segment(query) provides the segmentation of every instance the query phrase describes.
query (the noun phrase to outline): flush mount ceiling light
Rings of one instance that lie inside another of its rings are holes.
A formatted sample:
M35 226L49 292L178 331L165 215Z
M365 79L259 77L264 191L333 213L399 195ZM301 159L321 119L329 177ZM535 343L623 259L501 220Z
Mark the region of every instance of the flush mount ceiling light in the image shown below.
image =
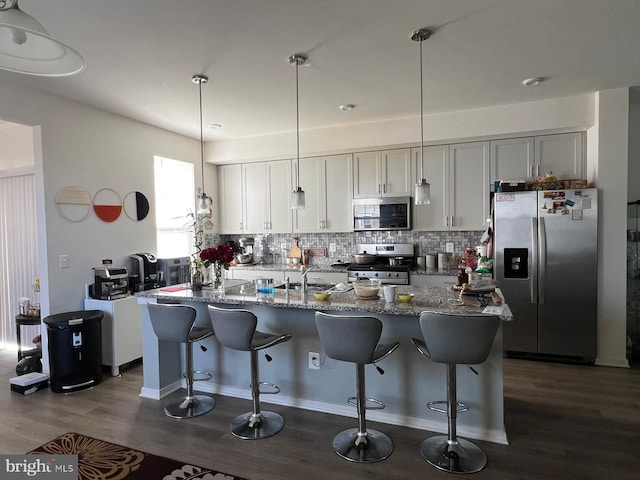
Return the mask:
M430 185L424 177L424 114L423 91L423 65L422 42L430 37L432 32L426 28L422 28L413 32L410 38L414 41L419 42L420 68L420 156L420 177L415 186L415 198L414 200L416 205L426 205L430 204Z
M300 186L299 182L300 168L300 139L299 110L299 81L298 74L299 66L303 65L307 62L308 58L307 56L300 54L293 54L288 58L288 62L295 67L296 89L296 187L292 194L292 209L305 209L305 193Z
M535 86L539 85L542 81L542 78L538 77L532 77L527 79L526 79L521 83L525 86Z
M353 104L343 104L339 106L339 109L343 111L350 111L356 108L357 107Z
M18 8L18 0L0 0L0 69L29 75L59 77L72 75L84 71L85 63L81 55L74 49L51 36L39 22Z
M202 109L202 85L208 83L208 77L204 75L194 75L192 78L192 82L198 85L199 95L199 117L200 139L200 149L201 171L202 188L199 191L197 195L197 214L209 214L212 203L212 198L205 193L205 188L204 155L204 151Z

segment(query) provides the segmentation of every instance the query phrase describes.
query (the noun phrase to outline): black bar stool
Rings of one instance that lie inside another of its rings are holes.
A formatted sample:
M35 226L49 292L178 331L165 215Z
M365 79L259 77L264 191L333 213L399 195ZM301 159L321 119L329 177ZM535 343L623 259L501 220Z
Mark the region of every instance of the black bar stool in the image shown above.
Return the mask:
M238 309L223 309L209 305L208 307L214 332L219 342L226 347L237 350L250 352L251 376L251 391L253 403L253 411L240 415L233 420L230 426L230 430L233 435L242 439L260 439L269 437L279 432L284 427L284 418L275 412L261 411L259 398L261 393L266 394L276 394L280 392L280 388L275 384L259 381L258 351L268 348L292 339L290 334L271 334L257 331L257 317L250 311ZM260 391L260 384L272 387L274 391L264 392ZM271 357L265 353L267 360L271 362Z
M441 470L452 473L477 473L485 467L487 460L486 454L477 446L470 441L457 437L456 424L457 414L468 410L467 406L457 401L456 380L456 368L458 364L472 365L482 363L487 359L501 320L497 316L481 315L460 315L444 313L422 312L419 319L423 339L411 339L419 352L434 362L447 364L447 401L431 401L426 405L430 410L446 413L448 417L448 436L434 436L424 440L421 446L421 454L428 463ZM447 409L437 406L445 404Z
M212 410L215 405L215 400L210 396L194 394L194 382L212 379L211 373L193 370L193 344L215 334L210 327L203 327L195 326L196 311L193 307L186 305L149 303L148 307L151 323L158 340L174 342L185 343L186 349L186 371L184 375L186 379L187 395L179 402L170 404L165 407L164 411L167 416L180 419L200 416ZM199 379L194 377L200 375Z
M333 448L340 457L353 462L376 462L386 458L393 452L393 442L388 436L381 432L366 427L366 409L382 409L386 406L379 400L367 398L365 390L365 364L374 364L389 355L398 347L399 343L387 344L378 344L382 331L382 322L374 317L333 315L316 311L315 320L322 346L327 356L336 360L356 363L356 397L349 397L348 403L356 407L358 415L358 428L347 429L336 436L333 441ZM374 407L367 407L367 401L377 405ZM376 366L380 373L384 373L380 368Z

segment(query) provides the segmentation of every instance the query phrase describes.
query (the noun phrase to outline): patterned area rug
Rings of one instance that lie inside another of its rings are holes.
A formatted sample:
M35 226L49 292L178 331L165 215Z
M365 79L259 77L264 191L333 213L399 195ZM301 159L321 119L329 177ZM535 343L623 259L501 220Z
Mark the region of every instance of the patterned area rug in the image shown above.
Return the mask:
M119 445L89 437L76 433L66 433L27 453L50 454L60 455L65 454L78 454L78 480L84 480L245 480L240 478L159 456L154 455Z

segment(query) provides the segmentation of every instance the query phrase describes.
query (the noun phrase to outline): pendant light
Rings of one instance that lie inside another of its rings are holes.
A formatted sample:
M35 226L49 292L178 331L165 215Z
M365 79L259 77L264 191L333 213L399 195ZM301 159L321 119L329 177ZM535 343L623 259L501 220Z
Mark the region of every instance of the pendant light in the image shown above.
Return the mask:
M420 177L415 186L415 196L414 200L416 205L426 205L430 204L430 185L426 180L424 174L424 122L423 83L423 65L422 42L430 37L432 32L426 28L422 28L413 32L411 36L411 40L419 42L420 64L420 145Z
M305 193L300 186L299 182L300 162L300 137L299 114L299 87L298 72L299 66L304 65L308 59L305 55L299 54L292 54L288 60L290 64L295 66L296 76L296 156L296 187L292 194L291 202L292 206L292 209L305 209Z
M18 8L18 0L0 0L0 69L29 75L59 77L72 75L84 71L85 63L81 55L72 48L51 36L38 21Z
M200 149L201 171L202 188L199 191L196 197L197 199L197 214L209 214L212 202L212 198L205 193L205 183L204 179L205 175L204 168L204 152L202 108L202 85L208 83L208 77L204 75L194 75L192 78L192 82L198 85L199 93L199 116L200 138Z

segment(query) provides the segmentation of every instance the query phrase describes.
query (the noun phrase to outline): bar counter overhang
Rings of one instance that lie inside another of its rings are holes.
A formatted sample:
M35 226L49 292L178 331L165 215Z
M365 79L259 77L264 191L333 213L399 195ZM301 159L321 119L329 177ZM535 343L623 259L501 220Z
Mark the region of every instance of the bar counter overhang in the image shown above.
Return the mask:
M152 329L146 304L150 302L166 302L192 305L197 311L196 325L210 324L207 305L246 309L258 316L258 329L268 332L290 333L293 338L272 351L273 362L268 362L260 355L260 374L262 380L280 385L280 395L265 395L260 398L264 402L356 418L356 409L347 404L347 397L355 394L353 365L323 357L314 318L316 309L337 314L344 312L375 316L383 322L382 340L399 341L400 345L396 351L378 364L386 373L380 376L373 365L367 366L366 397L379 399L387 405L385 409L367 411L368 420L442 433L447 431L447 415L427 410L427 401L446 399L446 366L426 360L411 343L411 337L422 338L417 318L423 310L480 313L482 308L434 304L432 291L416 289L416 297L411 303L387 304L382 300L357 300L353 292L333 293L329 301L316 301L312 293L278 290L273 294L256 294L254 284L236 280L227 280L227 289L223 296L207 288L195 293L185 285L166 289L151 290L137 293L142 315L143 345L143 383L140 396L157 400L185 386L182 374L184 367L179 344L158 341ZM503 390L503 353L502 330L500 326L488 359L482 364L474 366L477 376L468 366L458 365L458 399L471 408L458 416L458 432L460 436L508 445L504 421ZM207 351L194 347L194 369L211 372L212 380L196 382L196 390L213 394L249 399L250 376L246 366L248 353L220 347L214 335L201 342ZM323 363L318 371L308 368L308 352L320 352Z

